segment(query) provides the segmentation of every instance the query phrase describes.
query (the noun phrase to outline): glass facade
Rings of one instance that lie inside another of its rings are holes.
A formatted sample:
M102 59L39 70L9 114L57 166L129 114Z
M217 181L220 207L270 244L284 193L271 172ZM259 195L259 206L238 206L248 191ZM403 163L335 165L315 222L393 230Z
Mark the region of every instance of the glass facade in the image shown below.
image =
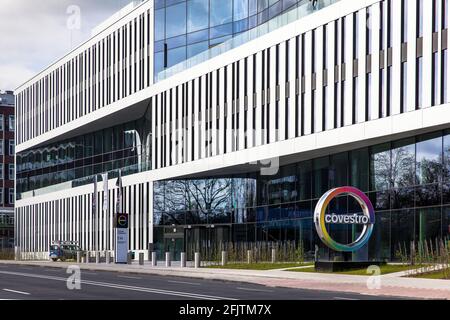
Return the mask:
M192 241L201 241L203 246L211 246L217 241L238 243L243 242L279 242L292 241L303 244L305 252L313 252L315 244L319 245L322 255L331 254L317 238L312 218L315 206L319 198L331 188L350 185L363 190L370 198L376 210L376 222L373 235L365 251L368 258L395 260L399 246L408 248L411 241L433 240L450 236L450 130L419 136L310 160L282 167L276 176L266 176L256 173L202 180L186 180L158 182L154 184L154 240L156 249L163 253L176 243L180 250L187 250ZM362 211L352 197L341 197L330 202L329 210L337 214L356 213ZM350 225L330 228L331 236L342 242L351 242L360 231Z
M287 11L306 1L303 0L176 0L155 0L155 60L154 71L156 75L161 71L177 64L217 45L224 42L241 33L254 28Z
M17 168L17 178L16 182L17 192L16 199L22 199L25 193L56 185L61 183L70 182L74 187L94 182L94 175L109 172L109 178L117 177L118 169L122 169L123 176L149 170L151 169L151 140L149 118L150 114L149 113L141 119L81 136L61 142L16 154Z

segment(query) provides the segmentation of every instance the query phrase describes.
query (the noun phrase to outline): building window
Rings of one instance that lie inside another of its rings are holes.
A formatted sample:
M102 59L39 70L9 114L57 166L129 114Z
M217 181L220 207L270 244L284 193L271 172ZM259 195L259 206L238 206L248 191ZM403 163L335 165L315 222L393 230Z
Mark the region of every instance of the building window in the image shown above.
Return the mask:
M365 120L368 121L369 121L372 108L372 75L371 73L367 73L366 76L366 110Z
M0 140L0 155L4 155L4 140Z
M419 38L423 37L423 0L417 0L417 9L416 13L417 29L417 38Z
M434 106L439 104L438 95L438 83L439 79L438 60L438 54L436 51L434 54L433 52L432 67L432 77L433 75L432 84L432 105Z
M392 25L393 17L392 0L388 0L387 5L387 17L388 15L387 22L387 46L388 48L392 47Z
M401 80L401 113L405 112L407 109L407 62L403 62L401 68L402 79Z
M231 23L233 19L232 15L233 13L233 2L231 1L215 0L211 0L210 5L210 11L211 9L210 17L211 21L210 22L211 26L215 26L222 25L229 23Z
M387 106L386 113L387 111L387 116L390 116L391 112L391 109L393 102L392 88L393 84L393 77L392 66L389 66L387 69L387 90L386 94L387 98Z
M2 204L3 206L4 202L4 189L2 188L0 188L0 204Z
M14 156L15 152L15 143L14 139L10 140L9 141L9 154L10 156Z
M387 105L385 92L386 92L385 86L386 84L386 77L385 73L383 69L380 69L380 104L379 117L382 118L387 116L386 111Z
M0 179L4 179L4 175L3 170L4 166L2 162L0 165Z
M353 32L354 37L353 54L353 59L357 59L358 54L359 50L359 15L358 13L354 13Z
M14 180L14 172L15 174L14 168L14 164L9 164L9 180Z
M3 131L4 129L4 115L2 114L0 114L0 131Z
M416 88L416 103L417 109L421 107L422 107L423 99L423 59L424 58L420 57L417 60L417 69Z
M10 188L9 191L9 204L14 204L15 200L14 202L15 199L14 198L14 189Z
M405 43L408 41L408 0L402 0L402 42Z
M371 8L369 7L366 12L366 19L367 23L366 24L366 51L368 55L372 54L372 18L371 20L372 15Z
M10 115L9 118L9 131L12 131L12 133L15 129L15 117L14 115Z
M443 62L442 71L442 92L441 103L443 104L448 102L448 53L448 49L447 49L442 52L442 64Z
M449 5L448 0L443 0L442 3L442 20L443 18L442 25L443 25L442 28L444 30L448 28L448 21L449 17L448 15Z
M434 1L432 2L433 8L433 32L438 32L439 30L439 12L438 1Z
M358 76L353 78L353 92L352 111L352 124L356 124L358 121L358 114L359 90L359 78Z

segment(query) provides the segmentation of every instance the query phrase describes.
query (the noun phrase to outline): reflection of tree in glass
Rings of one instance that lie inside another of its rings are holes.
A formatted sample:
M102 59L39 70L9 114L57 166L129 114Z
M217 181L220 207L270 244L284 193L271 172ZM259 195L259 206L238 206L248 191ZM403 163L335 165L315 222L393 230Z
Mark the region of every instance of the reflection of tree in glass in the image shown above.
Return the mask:
M188 210L195 210L198 215L202 214L206 216L217 211L223 211L230 207L230 193L231 179L210 179L208 180L195 180L188 183L186 202Z
M206 180L183 180L164 182L164 187L161 187L162 182L155 190L154 203L155 210L159 210L164 211L167 216L173 221L177 221L177 214L181 211L189 211L193 219L199 221L203 221L210 215L214 214L218 215L225 214L225 211L230 208L230 195L231 179L208 179Z
M164 202L165 182L155 182L154 184L153 197L153 211L156 212L160 212L164 211L165 207L164 206Z
M391 184L391 177L390 173L391 167L390 151L384 151L386 152L374 153L371 158L372 166L373 187L372 185L372 190L384 190L388 189Z
M417 162L417 184L425 184L436 183L440 181L441 172L443 168L442 163L442 158L440 155L438 160L434 159L431 160L427 159L423 159Z
M444 158L442 171L442 175L444 182L448 182L450 179L450 146L448 147L444 147Z
M414 146L411 149L411 146L407 146L392 150L392 167L391 174L392 172L391 181L391 186L395 187L409 187L415 185L415 176L414 169L415 159Z
M378 153L372 155L372 166L375 190L385 190L394 187L399 187L414 186L414 172L415 154L410 152L410 148L406 147L401 147L390 151L386 151Z

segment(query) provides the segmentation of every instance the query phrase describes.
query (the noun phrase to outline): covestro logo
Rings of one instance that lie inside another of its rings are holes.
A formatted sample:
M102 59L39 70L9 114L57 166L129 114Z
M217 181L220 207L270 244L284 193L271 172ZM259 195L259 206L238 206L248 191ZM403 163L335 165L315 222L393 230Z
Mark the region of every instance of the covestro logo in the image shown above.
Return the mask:
M372 233L375 222L375 214L373 206L368 197L359 189L352 187L341 187L339 188L333 189L324 194L318 202L314 212L314 222L318 235L323 243L335 251L350 252L357 251L367 243ZM331 237L327 229L327 224L343 224L362 225L362 231L359 237L354 242L347 244L343 244L336 241ZM347 215L327 214L326 211L331 200L342 195L347 195L353 197L361 207L363 215L354 214L352 215Z

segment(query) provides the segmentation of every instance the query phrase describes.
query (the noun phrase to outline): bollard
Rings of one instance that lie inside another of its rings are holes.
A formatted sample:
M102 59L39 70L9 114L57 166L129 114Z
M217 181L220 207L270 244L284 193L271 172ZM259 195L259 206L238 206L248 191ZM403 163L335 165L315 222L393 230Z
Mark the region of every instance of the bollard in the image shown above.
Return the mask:
M166 258L166 267L170 267L171 265L171 261L170 252L166 252L165 256Z
M222 251L222 256L221 265L224 266L227 264L227 253L226 251Z
M85 258L83 255L81 258L81 263L84 264L85 262Z
M181 255L181 260L180 264L181 268L185 268L186 266L186 253L182 252Z
M105 254L106 260L106 264L110 264L111 262L111 255L109 251L106 251Z
M100 264L100 253L101 252L97 251L95 252L96 264Z
M85 263L89 263L90 262L89 259L90 261L89 256L89 252L86 252L86 254Z
M139 265L144 265L144 253L139 253Z
M81 253L79 250L77 253L77 263L79 264L81 261Z
M127 264L131 265L132 263L132 256L131 252L128 252L127 257Z
M271 254L272 252L272 263L275 263L276 261L276 249L272 249Z
M151 252L151 265L154 267L158 266L157 265L157 257L156 252Z
M200 268L200 253L196 252L195 255L195 268Z
M250 264L252 263L252 252L251 250L247 250L247 263Z

